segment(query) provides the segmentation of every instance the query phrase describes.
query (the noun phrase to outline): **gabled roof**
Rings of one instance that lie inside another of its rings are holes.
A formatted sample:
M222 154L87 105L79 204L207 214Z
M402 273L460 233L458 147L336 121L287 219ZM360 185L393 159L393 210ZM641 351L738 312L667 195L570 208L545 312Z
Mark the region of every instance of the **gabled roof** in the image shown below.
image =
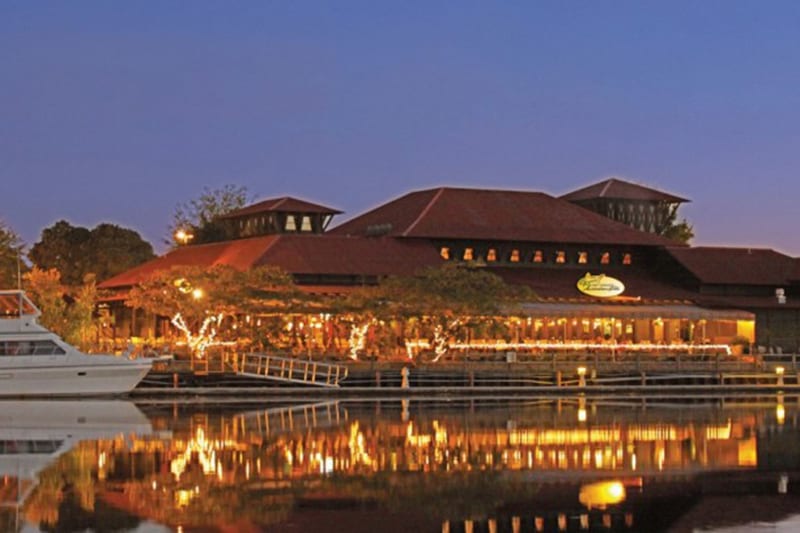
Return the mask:
M329 233L344 235L367 235L371 228L384 228L387 235L405 237L509 241L657 246L675 245L674 241L652 234L639 231L578 206L539 192L454 188L444 187L409 193L374 209L334 228Z
M223 219L236 218L254 214L272 212L309 213L332 214L340 214L342 211L291 197L283 197L263 200L240 209L232 211L220 217Z
M331 275L362 275L366 276L409 275L427 266L439 265L443 261L435 247L425 242L403 241L388 237L374 238L322 235L273 235L208 244L179 247L162 256L112 278L99 285L100 289L113 289L131 286L143 281L156 272L176 266L197 266L206 267L226 265L242 271L261 265L275 265L292 274Z
M668 248L668 252L703 284L786 286L796 267L795 259L770 249L715 247L695 247L693 248Z
M671 194L616 178L610 178L600 182L577 190L559 197L563 200L572 201L588 200L601 198L631 200L656 201L660 201L672 203L682 203L690 201L688 200Z

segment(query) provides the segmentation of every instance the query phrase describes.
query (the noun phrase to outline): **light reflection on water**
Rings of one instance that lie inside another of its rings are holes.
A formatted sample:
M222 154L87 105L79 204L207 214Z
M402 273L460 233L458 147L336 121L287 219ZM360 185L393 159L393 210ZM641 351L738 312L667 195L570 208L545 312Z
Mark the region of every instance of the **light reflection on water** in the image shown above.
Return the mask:
M380 531L493 532L572 531L691 531L700 529L753 527L754 522L773 523L800 511L800 414L796 397L734 403L715 401L662 404L616 401L552 400L324 402L295 405L268 403L260 405L135 404L121 401L0 401L0 531Z

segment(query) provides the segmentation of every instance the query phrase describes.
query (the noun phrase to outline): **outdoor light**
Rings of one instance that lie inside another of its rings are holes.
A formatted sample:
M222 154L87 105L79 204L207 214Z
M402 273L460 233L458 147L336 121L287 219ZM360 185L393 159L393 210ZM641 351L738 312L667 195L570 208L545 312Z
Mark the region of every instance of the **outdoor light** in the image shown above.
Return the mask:
M199 288L196 288L192 290L192 297L196 300L198 300L202 298L204 294L203 290Z
M782 366L777 366L776 368L775 366L775 371L776 375L780 376L784 375L785 371L785 368Z
M184 230L185 229L179 229L174 233L174 238L178 243L182 244L186 244L194 238L193 234Z
M577 368L577 372L578 376L585 376L587 371L586 367L585 367L582 366Z

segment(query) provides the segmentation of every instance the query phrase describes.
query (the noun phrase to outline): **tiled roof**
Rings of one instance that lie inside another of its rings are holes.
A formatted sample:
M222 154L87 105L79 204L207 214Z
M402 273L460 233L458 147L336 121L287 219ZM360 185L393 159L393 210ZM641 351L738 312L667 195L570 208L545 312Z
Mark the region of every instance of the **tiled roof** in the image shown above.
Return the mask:
M773 250L768 249L715 247L696 247L692 248L667 248L670 254L702 283L711 284L740 285L766 285L783 286L787 285L796 268L796 260Z
M280 197L261 201L228 213L220 218L226 219L233 218L260 213L273 212L308 213L339 214L343 212L329 207L290 197Z
M559 197L563 200L576 201L603 198L633 200L658 201L663 201L673 203L679 203L688 202L689 200L667 193L616 178L611 178L600 182L577 190Z
M594 302L606 300L587 296L578 291L577 283L586 273L601 274L600 269L586 270L570 268L540 268L494 267L487 270L498 275L510 284L528 286L539 298L585 302ZM680 288L660 280L645 270L625 267L620 269L608 269L601 272L620 280L625 286L625 292L615 301L625 301L629 303L677 302L694 301L697 293Z
M172 250L164 255L111 278L98 285L99 289L107 289L130 286L142 281L157 271L164 270L177 266L204 266L227 265L242 271L252 267L261 256L280 238L275 235L215 243L184 246Z
M583 208L545 194L536 192L451 188L446 187L409 193L340 225L328 232L341 235L364 235L376 228L383 228L388 235L403 237L566 243L585 243L654 246L674 245L675 243L663 237L633 229Z
M389 237L348 237L322 234L305 236L285 235L258 260L257 264L271 264L279 266L288 272L295 274L368 275L409 275L427 266L439 265L443 262L438 251L432 244L424 242L403 241Z
M388 275L409 275L426 266L438 265L442 262L437 249L429 243L412 241L402 241L389 237L373 238L324 235L276 235L209 244L184 246L171 251L163 256L123 273L100 284L101 289L121 288L139 283L157 271L177 266L203 266L226 265L242 270L261 265L275 265L292 274L343 275L381 276Z

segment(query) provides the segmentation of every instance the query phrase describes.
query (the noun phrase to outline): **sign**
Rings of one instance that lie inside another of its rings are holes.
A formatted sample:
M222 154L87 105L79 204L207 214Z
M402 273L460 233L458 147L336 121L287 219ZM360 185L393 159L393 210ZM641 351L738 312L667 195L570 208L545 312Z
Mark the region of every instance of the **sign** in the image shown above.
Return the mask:
M588 273L577 282L577 287L580 292L593 297L605 298L617 296L623 293L625 289L624 283L612 277L603 274L595 275Z

